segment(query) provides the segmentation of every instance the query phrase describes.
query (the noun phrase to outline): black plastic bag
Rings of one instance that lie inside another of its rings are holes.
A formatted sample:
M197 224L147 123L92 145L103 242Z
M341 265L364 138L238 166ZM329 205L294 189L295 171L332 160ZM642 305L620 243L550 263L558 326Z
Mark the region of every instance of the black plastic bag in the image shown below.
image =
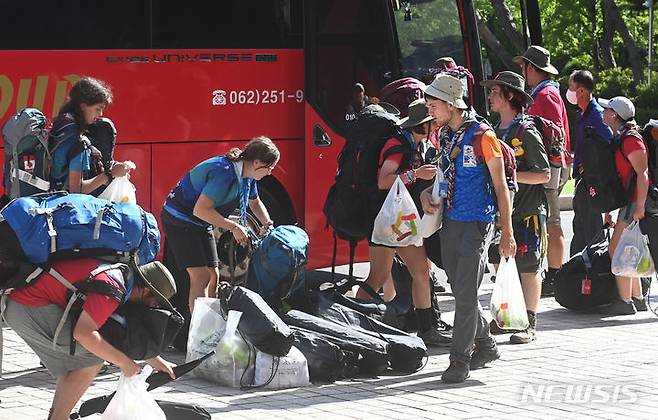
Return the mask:
M383 340L388 343L388 353L392 369L400 372L411 373L418 371L424 366L423 361L427 354L427 348L422 339L390 326L356 311L334 302L319 294L316 299L315 314L321 318L352 327L363 333Z
M291 330L271 308L258 293L242 287L221 289L222 309L227 314L229 310L235 310L243 313L237 328L244 338L262 352L275 356L284 357L290 350L294 339Z
M342 324L327 320L296 310L290 310L283 318L287 324L316 332L323 338L337 345L344 351L352 352L360 355L358 365L362 373L373 374L380 374L388 368L388 344L380 338L374 337L365 333L361 330L348 325Z
M104 339L129 357L136 360L144 360L155 357L163 353L174 340L184 322L183 318L177 311L161 308L155 308L140 304L132 303L127 303L120 306L118 310L110 316L103 326L98 331Z
M321 337L315 332L296 327L292 327L294 339L294 346L300 350L307 360L310 378L311 382L335 382L336 380L354 376L358 371L355 363L350 367L348 367L349 358L339 346Z

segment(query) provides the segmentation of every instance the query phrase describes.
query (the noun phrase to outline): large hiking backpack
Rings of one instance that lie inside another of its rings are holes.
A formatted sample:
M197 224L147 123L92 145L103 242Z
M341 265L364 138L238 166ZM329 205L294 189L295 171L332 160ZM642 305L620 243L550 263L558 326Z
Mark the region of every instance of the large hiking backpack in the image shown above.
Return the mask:
M47 130L48 120L40 110L33 108L26 108L7 120L2 129L3 145L5 154L4 167L4 182L5 192L10 199L48 191L50 187L49 179L50 157L47 142L48 131Z
M305 274L308 255L309 238L305 231L295 226L283 225L273 229L263 238L251 257L247 284L249 288L259 293L267 303L276 308L280 305L282 300L293 298L303 297L305 292Z
M400 117L406 117L407 113L408 105L415 100L424 98L424 90L426 86L422 81L411 77L405 77L392 82L383 87L380 91L380 97L382 101L394 105L400 112Z
M543 117L535 115L527 115L519 124L519 130L516 137L522 138L523 134L530 126L534 126L542 137L543 142L548 158L550 165L557 168L562 168L566 167L565 151L565 134L564 129L559 126L552 121Z
M646 210L647 214L658 215L658 120L650 120L644 127L641 133L645 144L647 148L650 183L647 200L646 201Z
M35 264L42 264L52 259L83 256L104 256L128 259L135 254L140 265L153 261L159 252L160 235L155 217L134 203L114 203L84 194L69 194L61 192L49 195L45 194L15 199L0 211L0 221L5 220L16 234L27 260Z
M338 167L334 185L329 190L324 206L323 211L327 219L327 227L332 226L334 233L334 249L332 267L335 267L336 249L336 237L350 242L350 279L351 277L355 248L358 242L368 238L368 224L372 203L378 201L377 176L381 150L388 139L393 138L400 140L400 146L391 147L384 157L401 152L410 158L412 151L397 124L397 118L391 114L370 109L366 107L357 117L347 133L347 140L338 158Z
M615 156L616 149L621 147L623 140L617 144L602 138L593 127L585 127L585 142L582 142L581 161L583 168L582 178L594 209L602 213L608 212L623 207L629 202L631 189L627 189L620 178L616 169ZM627 133L640 136L640 134L631 130Z
M99 155L102 166L104 172L109 172L111 168L111 165L114 160L114 151L117 139L117 132L113 123L109 118L101 117L87 127L87 137L90 142L90 147L92 151L92 159ZM99 167L94 162L92 162L92 166Z

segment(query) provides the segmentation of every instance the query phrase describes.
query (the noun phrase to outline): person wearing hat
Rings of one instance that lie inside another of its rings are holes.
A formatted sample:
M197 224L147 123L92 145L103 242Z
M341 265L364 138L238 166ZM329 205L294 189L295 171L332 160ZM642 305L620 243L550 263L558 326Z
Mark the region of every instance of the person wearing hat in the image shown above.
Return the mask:
M500 120L495 126L496 136L513 148L516 157L518 190L514 195L512 218L513 233L517 244L516 263L521 280L529 322L529 327L525 330L514 333L510 338L511 344L526 344L536 339L537 310L539 305L542 279L541 273L545 251L547 209L544 204L545 196L543 184L549 181L551 175L547 152L540 134L523 110L532 102L532 98L524 91L525 81L521 75L510 71L503 71L498 74L495 79L483 81L481 85L489 88L489 100L492 110L500 115ZM493 320L490 326L493 333L504 333Z
M573 234L570 245L570 257L580 252L593 240L604 233L603 228L603 220L601 212L594 208L588 189L583 180L584 169L581 163L586 142L595 141L602 141L609 142L613 135L612 130L603 122L603 109L594 97L595 81L592 72L582 69L572 71L568 82L569 88L565 96L568 102L578 107L578 118L574 134L574 145L573 176L576 182L573 200L573 207L574 215L572 224L573 228ZM597 135L586 134L592 131Z
M140 371L139 365L133 360L104 340L98 331L121 303L105 294L88 292L81 308L80 315L74 325L72 316L66 316L61 330L59 323L65 314L69 291L61 280L51 275L52 271L42 273L38 280L28 287L13 291L2 299L4 321L32 348L43 364L56 379L56 389L49 416L50 420L66 420L80 398L91 384L105 360L119 367L124 376L132 376ZM168 270L159 262L153 262L132 270L128 265L109 266L105 262L94 259L75 259L55 262L51 265L63 278L71 280L101 282L117 289L127 297L122 300L152 306L172 308L168 301L176 292L175 282ZM145 361L157 370L167 372L174 380L173 365L159 356ZM74 354L70 354L71 336L78 342Z
M478 303L478 290L483 278L486 262L486 247L490 241L496 212L500 213L501 239L499 250L503 257L515 255L516 247L512 230L510 197L505 176L501 145L492 129L483 122L477 120L463 100L464 88L460 80L450 75L439 74L425 90L428 111L442 131L439 144L440 168L445 174L447 182L443 214L443 226L440 232L441 243L452 246L441 246L441 257L455 300L455 314L449 366L442 375L443 382L462 382L469 377L470 369L480 368L500 357L486 320ZM438 210L431 200L431 187L421 193L422 210L431 214Z
M424 156L427 148L426 141L432 117L428 115L424 99L418 99L408 105L408 116L398 121L398 126L402 129L401 136L393 137L387 140L379 153L379 168L377 176L378 197L372 204L369 223L372 230L374 219L382 206L388 192L399 176L413 195L413 190L418 181L433 179L436 174L436 165L424 163ZM366 283L375 290L384 287L386 299L392 300L395 295L391 273L394 258L397 253L407 266L412 277L412 299L418 319L418 334L428 346L450 346L450 338L442 334L432 323L433 315L429 283L429 265L424 247L411 246L394 248L376 244L369 240L370 271ZM360 289L356 297L367 298L367 293Z
M550 62L550 52L545 48L535 45L531 45L522 56L517 56L512 60L520 65L527 84L532 87L531 96L534 100L527 111L528 115L536 115L548 119L564 130L565 151L564 158L565 165L562 169L560 181L557 188L545 189L548 208L547 230L548 234L548 268L543 284L542 296L552 296L554 292L553 278L564 260L565 248L564 235L561 225L559 198L561 191L569 178L570 168L572 164L569 126L565 105L560 94L559 84L550 78L560 73Z
M645 206L650 183L649 178L647 148L640 133L640 129L634 120L635 114L634 104L626 97L618 96L611 99L598 99L599 105L604 108L603 120L614 133L612 142L615 146L615 162L616 170L623 185L628 189L633 189L630 202L619 210L609 248L610 255L614 255L616 249L623 231L633 221L641 221L645 215ZM647 311L646 301L643 296L639 277L626 277L616 276L617 289L619 298L602 310L606 315L634 315L638 310ZM609 213L605 215L605 223L613 222Z

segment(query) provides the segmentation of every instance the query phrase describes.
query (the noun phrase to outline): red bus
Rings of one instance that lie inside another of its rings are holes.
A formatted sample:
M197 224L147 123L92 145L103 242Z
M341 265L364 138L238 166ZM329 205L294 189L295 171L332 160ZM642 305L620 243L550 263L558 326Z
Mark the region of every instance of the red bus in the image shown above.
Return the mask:
M107 2L76 0L57 2L44 0L35 2L11 2L3 6L4 19L0 31L0 125L15 112L27 106L41 108L48 117L55 116L70 87L80 76L89 75L107 82L114 91L114 102L104 113L114 121L118 132L117 160L131 159L138 166L131 179L137 188L138 203L158 215L167 193L189 168L208 157L221 154L261 133L274 139L283 156L273 175L260 181L259 192L276 223L300 223L311 237L310 269L330 265L333 242L321 208L335 176L337 155L344 142L345 111L355 81L364 84L368 95L377 96L379 89L390 81L406 75L416 75L431 66L436 58L448 55L471 70L477 81L482 78L482 59L472 0L429 0L412 2L409 12L398 0L264 0L253 2L118 0ZM480 112L485 107L484 90L470 86L472 102ZM339 249L339 262L347 261L346 247Z

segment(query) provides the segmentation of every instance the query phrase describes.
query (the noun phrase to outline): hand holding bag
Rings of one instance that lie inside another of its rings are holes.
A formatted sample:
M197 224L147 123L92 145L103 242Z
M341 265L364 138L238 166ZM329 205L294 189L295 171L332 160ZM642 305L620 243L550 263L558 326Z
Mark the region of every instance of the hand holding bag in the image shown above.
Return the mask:
M655 269L648 244L648 239L642 232L638 222L634 220L624 230L620 238L619 242L612 258L611 265L612 273L618 276L631 277L650 277L655 273Z
M428 238L438 231L442 225L443 203L443 199L440 195L440 186L444 179L443 174L440 169L439 169L435 178L431 194L431 202L438 207L433 214L425 213L423 215L420 224L420 230L422 238Z
M153 397L147 391L147 387L146 378L152 373L152 367L147 365L143 368L141 373L127 378L122 374L119 379L119 383L116 393L103 413L100 419L107 420L166 420L166 416Z
M389 191L381 209L375 219L372 237L372 242L379 244L393 247L422 246L423 242L423 238L420 233L419 228L420 217L416 207L406 187L398 176L395 182Z
M512 257L508 259L502 258L497 272L496 281L491 297L490 308L493 318L501 329L525 330L529 325L523 293L515 261L516 260Z
M136 204L136 187L129 181L127 176L115 177L106 188L99 196L99 198L118 203L122 203L127 202Z

